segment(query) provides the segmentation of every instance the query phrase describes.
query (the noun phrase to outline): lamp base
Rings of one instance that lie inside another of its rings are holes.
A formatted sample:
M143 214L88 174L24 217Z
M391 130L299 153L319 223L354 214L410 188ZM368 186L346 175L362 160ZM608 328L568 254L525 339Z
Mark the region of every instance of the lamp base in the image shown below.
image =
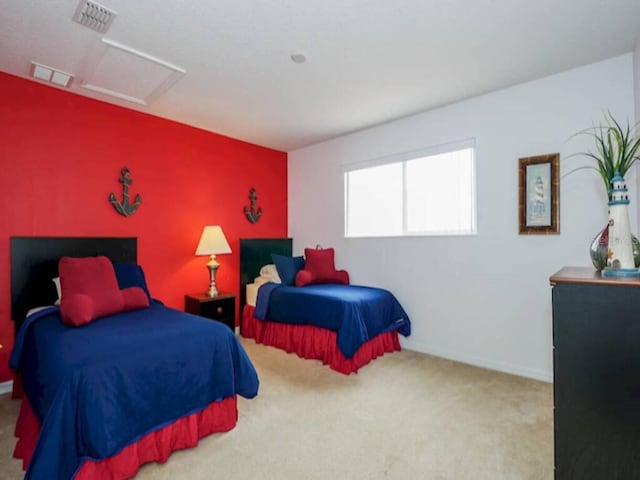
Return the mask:
M215 297L219 296L219 292L215 286L214 287L210 287L206 294L209 297Z
M215 259L215 254L212 254L210 260L207 264L207 266L210 272L210 283L209 288L206 294L209 297L216 297L220 294L216 286L216 272L219 267L219 263Z

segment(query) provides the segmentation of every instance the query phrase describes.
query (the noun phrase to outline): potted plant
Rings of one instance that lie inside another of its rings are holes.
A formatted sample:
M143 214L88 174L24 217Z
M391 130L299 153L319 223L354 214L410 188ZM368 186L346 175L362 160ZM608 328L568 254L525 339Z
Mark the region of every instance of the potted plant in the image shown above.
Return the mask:
M627 124L624 128L618 123L609 111L605 116L605 123L579 132L575 135L589 135L594 139L596 150L574 154L586 156L596 161L596 166L583 166L574 170L595 168L601 176L610 205L617 205L610 209L610 219L608 224L592 241L590 251L592 262L598 271L610 269L613 253L609 246L609 227L615 223L612 217L621 214L617 212L612 212L613 208L618 209L618 202L612 202L614 191L612 185L614 179L620 180L636 162L640 160L640 140L639 123L632 128ZM640 241L629 232L631 243L630 247L632 259L636 269L640 264ZM624 213L628 226L628 215L625 204Z
M589 135L595 140L596 151L581 152L571 156L581 155L589 157L596 161L597 167L589 166L579 167L573 171L588 168L597 169L603 181L609 200L610 196L611 182L617 172L620 176L624 177L629 169L640 159L640 122L631 128L627 122L625 129L620 125L609 112L605 114L605 123L581 131L574 135Z

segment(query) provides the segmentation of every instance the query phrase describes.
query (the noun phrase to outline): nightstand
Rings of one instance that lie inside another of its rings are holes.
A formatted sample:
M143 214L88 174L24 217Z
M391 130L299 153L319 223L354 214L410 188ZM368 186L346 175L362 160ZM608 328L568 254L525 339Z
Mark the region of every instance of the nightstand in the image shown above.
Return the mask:
M231 330L235 332L235 295L228 293L221 293L216 297L210 297L205 294L189 294L185 295L185 312L204 317L221 322L227 325Z

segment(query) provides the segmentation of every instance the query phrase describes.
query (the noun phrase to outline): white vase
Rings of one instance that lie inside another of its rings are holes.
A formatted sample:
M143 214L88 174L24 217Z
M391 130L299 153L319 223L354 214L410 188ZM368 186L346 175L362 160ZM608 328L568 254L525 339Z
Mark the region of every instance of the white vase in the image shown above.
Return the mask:
M602 271L602 276L640 276L640 271L636 268L633 253L633 247L629 221L628 207L629 203L628 192L624 179L617 171L611 182L610 199L608 203L609 207L609 234L606 266Z

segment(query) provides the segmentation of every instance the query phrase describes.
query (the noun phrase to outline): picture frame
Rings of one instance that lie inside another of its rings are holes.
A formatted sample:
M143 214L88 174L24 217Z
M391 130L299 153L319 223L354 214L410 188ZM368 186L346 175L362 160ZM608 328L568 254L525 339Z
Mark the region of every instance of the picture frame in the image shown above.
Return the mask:
M559 153L519 158L519 234L559 234Z

